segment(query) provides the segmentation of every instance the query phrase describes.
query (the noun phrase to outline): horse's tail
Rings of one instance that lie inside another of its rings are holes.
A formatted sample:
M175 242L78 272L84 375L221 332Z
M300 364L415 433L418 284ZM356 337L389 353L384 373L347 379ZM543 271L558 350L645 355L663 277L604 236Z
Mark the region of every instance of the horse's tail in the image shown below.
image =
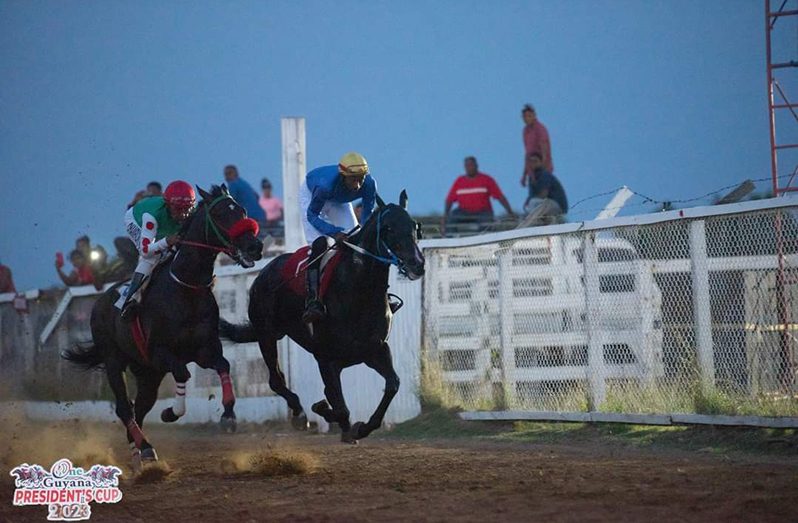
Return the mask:
M220 319L219 328L219 332L221 337L229 339L236 343L247 343L257 341L257 336L253 327L249 322L242 324L233 324L223 319Z
M62 351L61 357L73 364L86 370L90 370L102 366L104 362L103 356L100 350L96 344L79 344L72 348Z

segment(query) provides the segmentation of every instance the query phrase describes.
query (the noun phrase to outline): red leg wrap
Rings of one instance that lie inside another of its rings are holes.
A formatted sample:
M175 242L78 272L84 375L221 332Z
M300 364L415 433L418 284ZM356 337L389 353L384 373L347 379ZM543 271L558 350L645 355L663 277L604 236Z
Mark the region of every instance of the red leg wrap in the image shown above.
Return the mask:
M235 402L235 394L233 388L232 379L228 372L220 372L219 374L222 386L222 401L223 405L228 405Z
M142 443L145 439L143 432L135 421L136 420L131 419L127 425L127 429L134 441L137 448L141 448Z

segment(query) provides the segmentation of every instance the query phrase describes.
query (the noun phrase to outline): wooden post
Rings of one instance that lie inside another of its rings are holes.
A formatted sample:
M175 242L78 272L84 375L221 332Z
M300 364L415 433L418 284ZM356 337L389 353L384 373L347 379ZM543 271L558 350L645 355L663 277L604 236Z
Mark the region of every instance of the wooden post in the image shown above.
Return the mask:
M517 401L516 394L517 390L516 377L515 346L513 342L514 309L513 304L513 280L511 271L513 251L511 247L498 250L496 254L498 261L498 291L500 330L500 343L502 371L502 385L504 397L505 408L510 409L515 408Z
M304 118L281 118L283 179L284 207L285 247L287 252L293 251L306 244L301 217L302 210L299 201L299 191L301 184L305 182L306 170L306 156L305 123Z
M715 376L710 301L708 262L707 257L705 224L704 220L696 220L690 223L690 247L694 333L696 341L696 348L700 370L702 388L705 392L715 387Z
M589 232L583 235L583 264L585 291L585 309L587 317L588 347L588 380L590 387L588 401L588 407L591 412L597 411L605 400L606 390L604 352L603 341L604 337L601 328L600 289L599 266L596 242L596 232Z

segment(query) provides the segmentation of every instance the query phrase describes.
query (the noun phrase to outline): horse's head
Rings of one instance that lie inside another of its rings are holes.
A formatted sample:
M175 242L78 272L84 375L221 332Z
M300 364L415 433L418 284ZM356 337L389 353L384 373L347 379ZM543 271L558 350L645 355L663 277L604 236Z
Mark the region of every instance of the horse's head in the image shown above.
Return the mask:
M400 272L412 280L420 279L424 274L425 259L422 252L417 243L421 236L419 224L407 213L407 192L403 190L400 195L399 204L386 204L377 196L378 205L369 221L373 221L376 232L376 251L382 255L387 254L396 264Z
M226 187L223 183L221 186L212 186L210 193L198 187L199 193L202 198L198 210L189 230L201 227L202 238L207 244L221 248L241 266L248 268L254 266L254 262L261 259L263 244L257 237L259 227L257 222L247 217L244 208L235 201L229 193ZM202 219L197 219L201 213Z

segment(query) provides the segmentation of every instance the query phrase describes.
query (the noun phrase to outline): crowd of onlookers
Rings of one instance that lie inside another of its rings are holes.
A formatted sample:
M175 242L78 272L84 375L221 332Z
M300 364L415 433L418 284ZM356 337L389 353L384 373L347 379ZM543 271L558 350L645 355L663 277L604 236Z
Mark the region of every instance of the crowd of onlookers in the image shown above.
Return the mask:
M65 266L67 261L61 252L56 253L55 267L60 280L67 286L93 285L99 290L105 283L119 281L129 278L136 266L139 251L128 237L117 237L114 241L116 256L109 258L104 248L100 245L92 245L89 236L80 236L75 243L75 247L69 254L68 260L72 268L67 272ZM261 194L256 193L250 184L239 176L238 169L233 165L229 165L224 168L224 180L232 196L246 209L248 216L259 222L262 237L283 235L283 208L282 201L272 193L272 184L266 177L261 180ZM144 189L137 192L127 206L128 210L146 198L162 196L163 192L161 182L151 181ZM6 281L11 282L11 273L7 267L0 265L0 292L15 292L1 290L5 288L13 288L13 283L4 287Z
M523 207L523 212L530 215L534 219L527 221L531 225L542 225L562 222L568 210L567 198L563 186L553 174L554 170L549 133L543 123L539 121L534 107L526 103L521 113L524 124L522 135L524 150L524 158L522 174L520 183L522 187L528 187L528 195ZM505 209L509 217L515 218L516 214L512 209L495 179L489 175L478 170L477 160L473 155L464 159L465 173L456 179L446 197L444 213L441 222L441 234L446 235L447 223L464 223L485 224L494 221L494 214L490 198L496 199Z
M528 104L522 107L524 159L520 185L529 189L522 211L535 219L525 222L532 225L561 223L568 210L568 202L563 186L554 175L550 136L544 124L538 120L535 108ZM455 180L445 199L444 213L441 222L441 234L446 235L447 225L468 223L482 225L495 221L491 199L498 200L510 218L517 217L496 180L490 175L480 171L476 156L467 156L464 161L464 173ZM68 255L72 268L68 273L64 269L66 261L62 253L57 253L55 265L59 278L67 286L94 285L99 289L105 282L122 280L129 277L135 267L138 253L131 240L121 236L113 240L118 254L111 260L101 245L92 246L88 236L82 236L76 240L75 247ZM245 180L241 178L236 165L226 165L223 170L224 180L230 193L245 209L249 217L259 222L262 238L269 235L279 237L283 236L283 203L273 192L272 183L266 178L261 179L260 194ZM142 190L137 192L126 207L130 208L143 199L162 195L162 184L153 180ZM0 292L15 292L9 268L0 263Z

